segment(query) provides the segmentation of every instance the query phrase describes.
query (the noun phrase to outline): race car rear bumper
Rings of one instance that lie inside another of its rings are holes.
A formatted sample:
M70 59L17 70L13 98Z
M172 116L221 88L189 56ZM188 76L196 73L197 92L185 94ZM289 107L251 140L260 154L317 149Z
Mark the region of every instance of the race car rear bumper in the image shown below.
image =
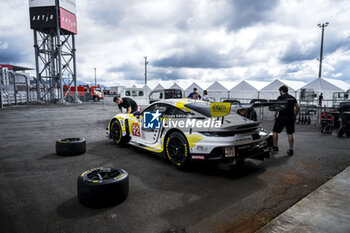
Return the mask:
M247 145L237 146L234 147L235 153L236 154L232 157L226 157L225 151L225 147L217 147L212 150L210 154L191 154L192 161L193 160L205 160L209 161L228 162L230 163L244 160L248 158L252 159L263 160L270 157L270 151L267 146L265 141L261 142L248 144Z

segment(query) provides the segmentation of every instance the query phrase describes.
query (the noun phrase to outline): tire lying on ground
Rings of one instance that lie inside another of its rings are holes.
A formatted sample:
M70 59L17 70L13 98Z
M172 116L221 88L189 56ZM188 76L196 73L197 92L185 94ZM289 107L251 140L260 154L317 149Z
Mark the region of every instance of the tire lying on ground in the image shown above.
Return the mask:
M56 153L57 155L66 156L71 156L78 155L82 154L86 152L86 140L83 138L67 138L63 139L60 139L56 141Z
M81 204L88 207L96 208L100 208L112 206L122 203L127 197L129 190L129 179L128 174L125 170L116 168L108 168L103 167L99 168L95 168L84 172L78 177L77 192L78 190L78 198Z

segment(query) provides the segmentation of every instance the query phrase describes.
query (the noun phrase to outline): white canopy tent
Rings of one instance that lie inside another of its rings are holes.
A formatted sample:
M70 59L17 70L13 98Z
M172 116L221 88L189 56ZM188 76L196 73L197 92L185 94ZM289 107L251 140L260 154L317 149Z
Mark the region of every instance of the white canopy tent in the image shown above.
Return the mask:
M344 82L344 81L332 79L324 78L316 78L316 79L301 87L307 89L311 89L319 96L320 93L323 93L324 100L332 100L333 96L333 93L338 92L342 92L347 91L350 87L350 85Z
M256 81L246 80L246 82L255 88L259 91L263 88L267 86L270 82L262 81Z
M169 88L174 89L179 89L183 91L184 91L184 89L176 83L175 83Z
M203 88L200 86L195 82L192 83L192 84L185 89L185 97L186 97L191 93L193 92L193 88L197 88L197 90L202 96Z
M152 80L151 81L147 81L147 84L146 84L151 90L151 91L155 89L159 83L158 81Z
M145 85L144 83L143 88L145 91L149 91L149 93L152 89L146 84Z
M258 97L258 89L253 86L246 81L244 80L242 80L242 81L232 88L230 90L230 98L235 99L257 99Z
M149 98L148 97L148 96L152 90L147 84L144 84L143 88L145 95L145 97Z
M152 90L161 90L165 89L159 82L158 85Z
M160 81L158 82L164 89L168 89L172 87L171 86L175 83L172 81Z
M216 81L206 89L208 92L209 97L214 99L210 99L213 101L220 102L222 98L223 99L229 98L229 93L227 89L221 84L217 81Z
M323 79L332 84L340 88L344 91L348 91L350 88L350 83L345 82L341 80L332 79L328 78L323 78Z
M264 99L277 99L280 94L278 90L282 85L286 85L288 87L289 91L288 91L291 96L297 97L297 90L305 84L306 83L298 81L282 80L276 79L266 86L260 90L259 98Z

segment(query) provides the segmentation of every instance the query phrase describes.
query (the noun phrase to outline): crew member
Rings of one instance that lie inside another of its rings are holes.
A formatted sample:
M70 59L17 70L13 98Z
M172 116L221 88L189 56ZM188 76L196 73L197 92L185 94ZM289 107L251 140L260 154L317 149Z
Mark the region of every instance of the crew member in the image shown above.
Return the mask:
M249 119L249 120L256 121L257 121L257 114L253 107L249 108L245 108L239 109L237 110L237 114Z
M122 107L127 109L127 114L133 113L137 111L138 109L137 103L133 100L131 98L125 97L121 98L116 96L115 98L114 96L113 102L118 103L119 113L122 113Z
M347 137L350 137L350 117L348 113L350 112L350 102L341 102L338 108L339 113L342 125L341 123L341 125L337 133L337 134L340 138L345 132Z
M279 88L280 94L280 96L276 99L279 100L287 100L287 104L286 109L279 111L275 111L274 114L274 119L275 123L273 129L273 139L274 145L271 151L277 153L278 151L278 134L282 132L283 128L285 127L287 132L289 144L289 149L287 152L288 155L293 155L293 151L294 141L293 133L295 132L295 120L300 108L295 98L292 96L288 94L288 87L284 85Z
M319 98L319 106L322 107L323 95L323 93L320 93Z
M198 94L198 98L201 99L201 97L197 91L197 88L193 88L193 92L189 94L187 98L189 98L193 99L194 94L197 93Z
M209 96L207 90L204 90L203 92L203 96L202 100L205 101L210 101L209 98Z

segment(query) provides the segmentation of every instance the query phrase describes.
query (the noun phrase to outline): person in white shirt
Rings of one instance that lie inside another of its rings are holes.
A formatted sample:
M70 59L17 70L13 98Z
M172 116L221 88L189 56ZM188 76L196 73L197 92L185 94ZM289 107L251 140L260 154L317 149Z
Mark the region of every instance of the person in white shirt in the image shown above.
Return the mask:
M209 96L207 90L204 90L203 92L203 96L202 100L205 101L209 101Z

